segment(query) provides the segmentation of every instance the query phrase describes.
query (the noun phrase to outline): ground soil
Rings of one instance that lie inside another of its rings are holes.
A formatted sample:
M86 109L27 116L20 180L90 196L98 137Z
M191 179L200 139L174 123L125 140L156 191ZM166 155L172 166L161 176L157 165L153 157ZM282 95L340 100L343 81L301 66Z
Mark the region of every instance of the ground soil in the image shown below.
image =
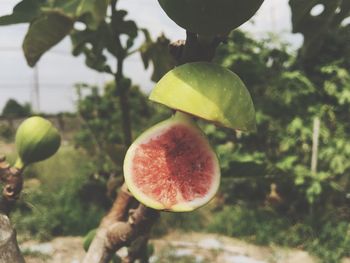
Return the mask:
M252 245L240 240L213 234L191 233L173 233L159 239L155 239L151 241L154 247L154 253L150 261L153 262L186 262L237 263L313 263L318 261L305 251L294 249L288 249L275 246L269 247ZM29 241L22 244L21 247L25 254L27 263L80 263L85 253L82 247L82 238L78 237L60 237L46 243L40 243L33 241ZM350 263L349 258L342 263ZM123 254L123 250L118 253Z

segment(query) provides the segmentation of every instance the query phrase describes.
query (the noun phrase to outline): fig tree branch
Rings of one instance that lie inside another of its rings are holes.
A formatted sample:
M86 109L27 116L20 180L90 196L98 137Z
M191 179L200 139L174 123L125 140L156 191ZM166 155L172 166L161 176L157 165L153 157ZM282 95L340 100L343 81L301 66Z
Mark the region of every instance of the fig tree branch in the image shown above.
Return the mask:
M16 232L14 228L13 228L7 215L1 211L0 214L0 234L1 232L0 239L0 262L3 263L23 263L25 262L23 257L19 249L16 237Z
M0 177L2 185L2 194L0 202L0 262L23 263L24 259L20 252L17 241L16 236L16 231L12 226L10 221L8 215L11 211L21 192L23 185L23 180L22 176L21 171L11 166L6 162L6 158L2 155L0 158Z

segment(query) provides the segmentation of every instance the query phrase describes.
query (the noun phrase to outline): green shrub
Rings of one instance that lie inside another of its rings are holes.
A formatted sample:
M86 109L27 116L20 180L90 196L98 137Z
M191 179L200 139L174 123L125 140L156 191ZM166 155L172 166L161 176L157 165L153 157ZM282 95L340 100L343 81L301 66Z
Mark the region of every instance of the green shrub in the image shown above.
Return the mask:
M0 123L0 137L4 139L7 142L12 140L14 136L14 131L8 123Z
M242 237L252 242L259 244L269 244L280 239L281 230L287 228L289 223L286 219L279 217L273 210L263 209L260 210L237 206L226 207L214 217L212 222L208 227L208 231L213 232L220 233L236 237Z
M43 240L51 238L52 236L73 235L82 235L86 233L91 229L96 227L105 211L108 201L105 196L105 188L100 186L98 182L91 179L87 176L88 172L85 166L85 159L83 155L78 153L70 147L64 147L51 159L31 167L24 175L27 179L21 201L12 215L13 220L19 233ZM34 182L34 186L28 186Z
M306 246L307 250L311 251L313 253L318 256L326 263L335 263L339 262L341 258L350 256L350 223L343 221L341 222L327 222L322 226L316 239L315 239Z
M331 220L328 218L317 215L305 217L303 220L293 221L285 216L282 216L270 209L266 208L254 208L243 206L231 206L225 208L220 212L216 214L208 227L209 232L221 233L229 236L242 238L248 241L261 245L265 245L276 244L288 247L303 248L320 258L322 262L329 263L334 263L339 262L342 258L350 255L350 222Z
M173 230L188 231L204 231L208 221L208 213L205 208L189 213L161 213L160 217L159 222L156 223L152 229L153 236L159 236L164 235Z

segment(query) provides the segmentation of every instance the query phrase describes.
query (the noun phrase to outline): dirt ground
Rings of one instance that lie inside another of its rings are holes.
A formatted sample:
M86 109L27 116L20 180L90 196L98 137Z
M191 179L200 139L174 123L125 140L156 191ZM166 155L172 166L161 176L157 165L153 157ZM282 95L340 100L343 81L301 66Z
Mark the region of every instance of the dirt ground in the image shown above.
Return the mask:
M213 234L185 233L173 233L162 238L150 241L154 246L154 253L149 262L187 262L236 263L310 263L317 262L314 258L307 253L301 250L289 249L278 247L263 247L254 245L235 239ZM21 247L25 254L27 263L80 263L85 253L82 247L82 238L78 237L59 237L47 243L39 243L32 241L22 244ZM344 261L344 263L350 263L350 261ZM123 250L118 253L123 253Z

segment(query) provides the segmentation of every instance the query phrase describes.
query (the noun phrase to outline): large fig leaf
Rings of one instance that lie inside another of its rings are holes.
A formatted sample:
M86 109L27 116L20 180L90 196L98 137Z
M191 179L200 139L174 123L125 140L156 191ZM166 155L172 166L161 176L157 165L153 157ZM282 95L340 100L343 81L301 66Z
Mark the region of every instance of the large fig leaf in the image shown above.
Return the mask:
M40 8L43 1L41 0L23 0L16 5L13 10L13 13L9 15L1 16L0 19L0 25L7 25L21 23L28 23L30 22L36 17L40 14Z
M140 51L141 56L145 69L149 68L150 62L153 64L153 72L151 78L152 81L156 82L162 78L166 73L175 67L176 63L175 59L170 55L168 48L170 41L162 34L154 43L152 40L148 31L147 30L143 30L145 37L145 43L141 46Z
M23 44L23 48L26 59L29 66L33 67L43 54L63 39L73 28L74 21L69 17L61 13L57 12L49 12L37 18L31 23L28 31L25 37Z

